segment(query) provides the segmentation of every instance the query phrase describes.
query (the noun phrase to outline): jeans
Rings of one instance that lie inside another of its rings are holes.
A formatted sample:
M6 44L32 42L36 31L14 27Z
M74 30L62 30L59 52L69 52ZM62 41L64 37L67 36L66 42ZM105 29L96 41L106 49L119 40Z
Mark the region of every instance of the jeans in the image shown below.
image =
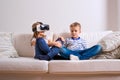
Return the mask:
M71 54L79 57L80 60L85 60L90 58L100 53L102 49L103 48L99 45L96 45L92 47L84 50L80 50L74 51L70 50L65 47L62 47L60 50L60 55L65 58L69 59Z
M37 38L36 41L35 50L35 54L34 58L38 58L40 54L41 55L48 55L51 59L56 55L59 53L60 49L60 48L54 46L50 48L43 38Z

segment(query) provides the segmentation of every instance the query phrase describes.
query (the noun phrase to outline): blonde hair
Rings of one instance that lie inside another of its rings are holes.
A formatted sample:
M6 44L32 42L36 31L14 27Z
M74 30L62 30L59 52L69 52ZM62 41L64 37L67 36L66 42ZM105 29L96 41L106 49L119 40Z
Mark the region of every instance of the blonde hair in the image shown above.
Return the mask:
M32 30L38 26L36 25L43 24L42 22L35 22L34 24L33 22L32 29ZM33 34L32 38L37 38L38 34L38 31L34 31Z
M42 22L36 22L32 24L32 28L33 34L31 40L31 46L33 46L33 43L32 41L35 37L35 40L38 36L39 31L38 33L38 31L33 31L33 29L34 29L38 26L36 25L43 24Z
M71 24L70 27L70 28L73 27L79 26L80 30L81 28L81 24L77 22L75 22Z

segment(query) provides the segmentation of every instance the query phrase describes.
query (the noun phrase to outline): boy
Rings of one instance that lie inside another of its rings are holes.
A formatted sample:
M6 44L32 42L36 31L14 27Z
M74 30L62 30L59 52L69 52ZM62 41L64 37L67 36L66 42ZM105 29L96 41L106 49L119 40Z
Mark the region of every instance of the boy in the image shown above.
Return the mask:
M81 38L80 38L79 34L81 33L81 27L80 23L76 22L75 22L70 25L70 29L71 37L66 39L65 41L64 38L60 37L61 40L63 44L63 46L60 50L60 55L65 58L67 59L71 58L69 59L75 60L73 59L77 60L75 59L79 60L78 59L82 60L89 59L89 58L98 54L101 52L101 46L100 45L96 45L92 47L87 49L85 40Z

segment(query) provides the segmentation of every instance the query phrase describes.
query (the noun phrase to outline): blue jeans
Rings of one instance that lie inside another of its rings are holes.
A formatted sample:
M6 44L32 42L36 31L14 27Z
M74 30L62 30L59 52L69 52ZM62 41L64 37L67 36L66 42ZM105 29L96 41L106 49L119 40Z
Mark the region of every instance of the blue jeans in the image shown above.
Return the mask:
M60 48L54 46L50 48L43 38L37 38L36 41L35 50L35 54L34 58L38 58L40 54L41 55L48 55L51 59L56 55L59 53L60 49Z
M64 47L63 46L60 50L60 55L65 58L69 59L71 54L79 57L80 60L84 60L89 59L89 58L94 56L100 53L102 49L103 48L99 45L96 45L92 47L84 50L80 50L74 51L68 49Z

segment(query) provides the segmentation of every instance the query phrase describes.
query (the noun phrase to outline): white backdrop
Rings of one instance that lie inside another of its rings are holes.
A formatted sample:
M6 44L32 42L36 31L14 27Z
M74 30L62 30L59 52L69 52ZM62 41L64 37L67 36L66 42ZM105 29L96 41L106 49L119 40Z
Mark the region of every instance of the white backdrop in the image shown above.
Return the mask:
M0 31L7 32L20 32L31 33L31 26L34 22L39 21L43 21L41 22L50 24L51 30L53 32L69 31L69 25L74 22L76 21L81 23L83 32L84 31L97 31L110 30L108 29L118 30L117 27L116 23L114 20L118 17L114 17L115 16L117 12L115 11L117 10L115 6L111 9L115 9L114 14L109 8L109 6L114 5L112 6L116 5L117 1L116 3L117 0L0 0ZM113 19L114 23L111 23L110 19ZM111 15L108 15L109 12L111 12ZM108 18L112 15L113 17ZM114 4L113 3L112 5L113 1L115 1ZM113 26L116 28L116 29L113 28ZM108 5L109 4L111 5Z

